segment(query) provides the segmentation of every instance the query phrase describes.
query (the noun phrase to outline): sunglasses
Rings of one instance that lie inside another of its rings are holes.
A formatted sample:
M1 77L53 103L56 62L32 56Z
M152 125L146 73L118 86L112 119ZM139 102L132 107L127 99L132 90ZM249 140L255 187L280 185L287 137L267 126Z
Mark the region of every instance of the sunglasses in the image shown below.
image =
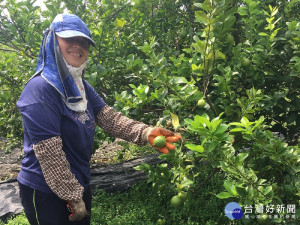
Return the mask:
M90 45L89 41L85 38L81 37L73 37L69 38L64 38L64 40L71 44L74 44L75 43L86 49L88 49Z

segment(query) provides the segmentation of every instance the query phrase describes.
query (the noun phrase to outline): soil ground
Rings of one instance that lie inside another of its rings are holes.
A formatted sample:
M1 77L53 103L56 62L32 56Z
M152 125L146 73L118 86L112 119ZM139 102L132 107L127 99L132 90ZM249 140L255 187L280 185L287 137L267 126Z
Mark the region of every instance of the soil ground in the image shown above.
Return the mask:
M16 148L10 152L8 154L7 152L4 148L4 144L5 140L3 139L1 140L0 141L0 182L16 178L21 168L21 162L23 155L23 150L20 148ZM116 140L116 141L112 143L104 142L101 147L100 149L96 150L95 154L93 154L91 161L91 167L96 167L100 165L106 164L112 161L113 159L123 147L117 144L119 140Z

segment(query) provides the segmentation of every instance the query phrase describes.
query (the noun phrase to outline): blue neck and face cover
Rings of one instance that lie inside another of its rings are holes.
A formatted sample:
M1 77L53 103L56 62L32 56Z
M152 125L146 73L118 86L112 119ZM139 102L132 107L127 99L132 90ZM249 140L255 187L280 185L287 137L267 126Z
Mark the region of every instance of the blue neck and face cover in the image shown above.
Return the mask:
M80 18L75 15L71 14L58 14L55 18L48 29L44 32L42 41L39 53L38 63L36 68L35 73L32 78L36 76L40 75L60 93L65 101L69 103L74 103L79 102L82 98L80 93L74 81L72 76L69 71L61 53L59 45L57 41L56 34L63 38L69 38L79 36L87 38L90 43L95 46L94 42L91 38L90 32L86 25Z

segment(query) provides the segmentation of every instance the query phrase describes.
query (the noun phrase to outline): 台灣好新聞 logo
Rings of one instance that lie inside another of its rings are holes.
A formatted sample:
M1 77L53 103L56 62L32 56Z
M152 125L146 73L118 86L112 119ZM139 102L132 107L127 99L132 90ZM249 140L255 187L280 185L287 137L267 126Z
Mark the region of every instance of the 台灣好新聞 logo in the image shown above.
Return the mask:
M231 202L227 204L225 208L225 214L228 218L233 219L241 219L243 215L243 212L241 207L238 203L234 202Z

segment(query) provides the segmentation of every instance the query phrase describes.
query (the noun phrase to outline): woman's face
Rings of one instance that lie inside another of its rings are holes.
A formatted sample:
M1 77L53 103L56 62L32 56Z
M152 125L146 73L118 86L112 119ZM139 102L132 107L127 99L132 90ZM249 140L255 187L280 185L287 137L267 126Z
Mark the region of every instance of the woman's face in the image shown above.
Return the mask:
M61 50L61 52L64 58L68 64L74 67L79 67L82 63L86 61L88 57L89 47L89 43L87 39L83 37L62 38L58 36L56 36Z

